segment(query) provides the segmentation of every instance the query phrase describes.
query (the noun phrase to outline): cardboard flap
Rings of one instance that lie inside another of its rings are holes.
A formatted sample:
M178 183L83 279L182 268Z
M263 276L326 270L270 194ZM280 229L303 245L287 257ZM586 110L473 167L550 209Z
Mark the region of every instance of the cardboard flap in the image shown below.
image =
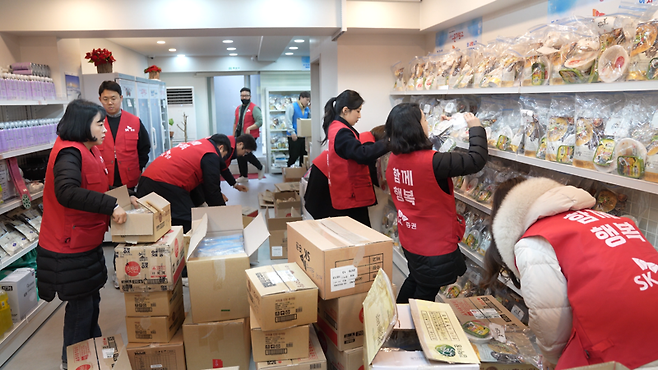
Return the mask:
M154 213L162 213L164 208L170 203L167 200L155 193L152 192L143 197L138 198L137 202L141 205L149 210Z
M263 215L259 214L244 230L244 237L245 251L249 257L250 256L257 251L260 246L268 239L270 235L267 228ZM239 221L241 222L241 218Z
M125 185L106 192L105 194L115 197L117 200L117 205L118 203L124 210L128 210L132 209L130 198L129 194Z
M196 226L193 230L190 240L190 244L188 249L188 253L186 257L186 261L190 257L195 250L198 245L201 241L206 235L207 231L208 217L205 213L199 220L196 220Z
M364 342L365 359L368 365L372 364L373 360L383 344L390 336L398 320L397 308L395 302L395 298L390 280L384 271L380 269L363 303L364 319L364 328L365 344Z
M208 233L226 231L243 230L242 217L242 207L239 205L234 205L232 206L198 207L196 208L192 208L192 221L199 219L206 213L208 217L207 228Z

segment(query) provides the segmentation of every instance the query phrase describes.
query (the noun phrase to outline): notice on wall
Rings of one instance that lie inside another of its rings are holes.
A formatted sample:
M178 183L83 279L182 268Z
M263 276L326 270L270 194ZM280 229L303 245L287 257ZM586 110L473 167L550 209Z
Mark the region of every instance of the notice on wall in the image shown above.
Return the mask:
M480 17L449 28L448 29L437 32L435 38L435 52L448 51L452 49L459 49L463 50L475 46L476 42L481 42L482 32L482 17Z
M552 23L560 19L573 16L592 17L598 17L619 12L619 7L623 1L621 0L548 0L548 23ZM641 5L655 2L656 0L624 0L627 4L631 2Z

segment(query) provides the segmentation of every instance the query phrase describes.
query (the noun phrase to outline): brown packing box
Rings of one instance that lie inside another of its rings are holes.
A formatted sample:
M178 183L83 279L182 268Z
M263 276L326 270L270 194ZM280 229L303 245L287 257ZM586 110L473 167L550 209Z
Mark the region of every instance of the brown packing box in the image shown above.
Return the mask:
M192 209L193 231L187 258L188 270L188 277L191 311L193 322L198 323L218 321L249 317L249 312L246 285L246 275L244 271L250 268L249 258L269 236L262 214L258 216L245 228L243 227L241 210L241 206L222 206L220 207L205 207ZM244 237L244 246L242 250L234 254L224 254L220 250L209 256L202 255L203 250L197 248L204 238L210 238L228 234L242 233Z
M338 217L319 220L313 220L293 222L288 224L288 262L296 262L318 286L320 297L324 299L331 299L368 291L381 267L388 275L392 275L392 240L386 236L348 217Z
M148 212L134 214L128 213L127 220L124 224L118 224L113 221L111 223L111 228L112 242L119 243L123 242L128 243L151 243L156 241L171 228L171 214L170 205L167 200L155 193L151 193L138 199L138 203ZM117 202L124 210L129 211L133 209L126 186L118 187L105 193L117 198Z
M185 359L185 354L183 340L183 333L180 328L168 343L154 343L148 344L130 343L125 347L129 357L132 370L150 370L155 369L178 370L186 370Z
M286 210L289 212L291 208L300 209L301 207L301 199L298 192L294 191L280 191L274 193L274 205L275 209L281 209Z
M168 343L178 330L182 324L185 318L184 305L182 299L171 316L127 316L126 319L127 334L129 343Z
M285 182L299 182L304 175L306 173L307 169L299 167L284 167L282 170L284 183Z
M119 244L115 249L117 272L117 278L122 292L147 292L173 290L181 274L185 264L184 254L183 227L174 225L161 239L154 243L133 245L127 244Z
M611 362L607 362L599 364L572 368L572 370L629 370L627 367L620 363L613 361Z
M295 210L292 212L290 217L282 216L280 214L281 210L275 208L274 212L274 216L271 216L270 211L266 210L265 215L268 229L270 233L269 243L270 247L270 259L287 259L287 223L290 222L301 221L302 219L301 215Z
M249 303L260 324L260 328L265 331L276 330L298 325L310 324L317 321L317 305L318 289L311 279L305 274L299 266L294 263L286 263L259 267L246 270Z
M68 367L72 369L105 370L112 370L114 364L117 360L121 349L123 346L121 335L94 338L68 346L67 349L67 355Z
M364 337L363 310L362 305L367 293L366 292L328 300L319 300L318 305L318 325L320 328L339 351L362 347Z
M328 370L327 361L325 357L321 346L315 331L311 325L309 328L308 357L289 360L278 360L263 362L256 362L256 369L261 370Z
M447 299L446 303L450 304L457 318L461 324L475 319L487 321L502 325L513 325L522 329L527 327L520 321L497 300L492 296L488 295L486 296L480 296L464 298Z
M309 325L295 326L285 329L281 329L269 331L263 331L252 309L250 311L252 355L255 362L292 359L299 358L305 358L309 356L309 350L308 346L309 340Z
M340 351L323 332L318 331L318 337L323 349L324 349L328 364L330 369L341 370L363 370L363 347L359 347L343 351Z
M289 191L294 191L299 192L300 188L300 184L297 182L285 182L283 183L279 183L275 184L276 191L280 192Z
M194 370L211 369L232 366L238 366L242 369L249 369L251 349L249 319L244 317L240 319L196 324L192 322L191 315L188 315L183 325L183 331L185 347L187 370Z
M174 310L178 308L179 302L183 300L183 292L182 279L179 278L173 290L157 292L148 292L126 293L124 295L126 310L126 316L168 316L173 314Z
M304 137L309 137L309 139L312 135L312 128L311 119L309 118L303 119L305 118L298 118L297 123L297 136Z

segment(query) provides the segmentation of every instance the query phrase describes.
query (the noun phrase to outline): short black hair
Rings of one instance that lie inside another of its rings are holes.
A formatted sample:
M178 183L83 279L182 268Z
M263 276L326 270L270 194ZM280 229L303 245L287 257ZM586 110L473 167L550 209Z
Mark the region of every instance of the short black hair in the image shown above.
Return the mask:
M239 143L243 143L243 148L249 150L254 151L257 149L257 145L255 140L254 137L249 134L245 134L238 136L236 139L236 146L238 142Z
M122 95L122 90L120 85L114 81L107 80L102 82L99 88L99 96L106 90L114 91L118 93L121 97Z
M395 106L389 114L385 124L385 130L386 134L389 139L388 146L389 150L394 154L405 154L420 150L432 149L433 145L425 133L421 124L422 114L420 107L417 103L402 103Z
M218 146L222 145L230 153L233 149L231 146L229 138L226 135L222 134L215 134L210 137L210 139Z
M385 125L380 125L371 129L370 131L373 135L376 141L383 140L386 136Z
M251 93L251 90L249 88L245 87L244 87L240 90L240 94L241 93L245 91Z
M310 92L306 91L304 91L299 94L299 99L306 98L310 98Z
M80 99L76 99L69 103L64 114L57 127L57 135L63 140L79 142L83 143L89 141L96 141L97 139L91 135L91 126L94 117L99 113L102 121L106 116L106 110L101 106L88 100Z

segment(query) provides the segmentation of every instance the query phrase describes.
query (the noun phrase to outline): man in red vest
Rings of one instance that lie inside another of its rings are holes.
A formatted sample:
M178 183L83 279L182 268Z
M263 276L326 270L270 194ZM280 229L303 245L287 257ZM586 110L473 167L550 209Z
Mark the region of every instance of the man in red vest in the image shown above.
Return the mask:
M108 135L99 149L108 169L108 180L111 188L125 185L132 190L137 184L142 171L148 162L151 146L148 132L138 117L121 109L123 98L120 85L113 81L104 81L99 88L99 99L107 113L105 124L112 135Z
M236 108L234 126L233 130L235 139L244 134L250 134L254 139L258 139L261 127L263 122L261 109L251 101L251 93L249 88L243 87L240 91L240 96L242 104ZM248 182L248 163L253 164L259 171L258 176L260 181L263 176L263 167L260 161L255 157L253 153L249 153L243 156L237 158L240 175L237 181L238 183Z

